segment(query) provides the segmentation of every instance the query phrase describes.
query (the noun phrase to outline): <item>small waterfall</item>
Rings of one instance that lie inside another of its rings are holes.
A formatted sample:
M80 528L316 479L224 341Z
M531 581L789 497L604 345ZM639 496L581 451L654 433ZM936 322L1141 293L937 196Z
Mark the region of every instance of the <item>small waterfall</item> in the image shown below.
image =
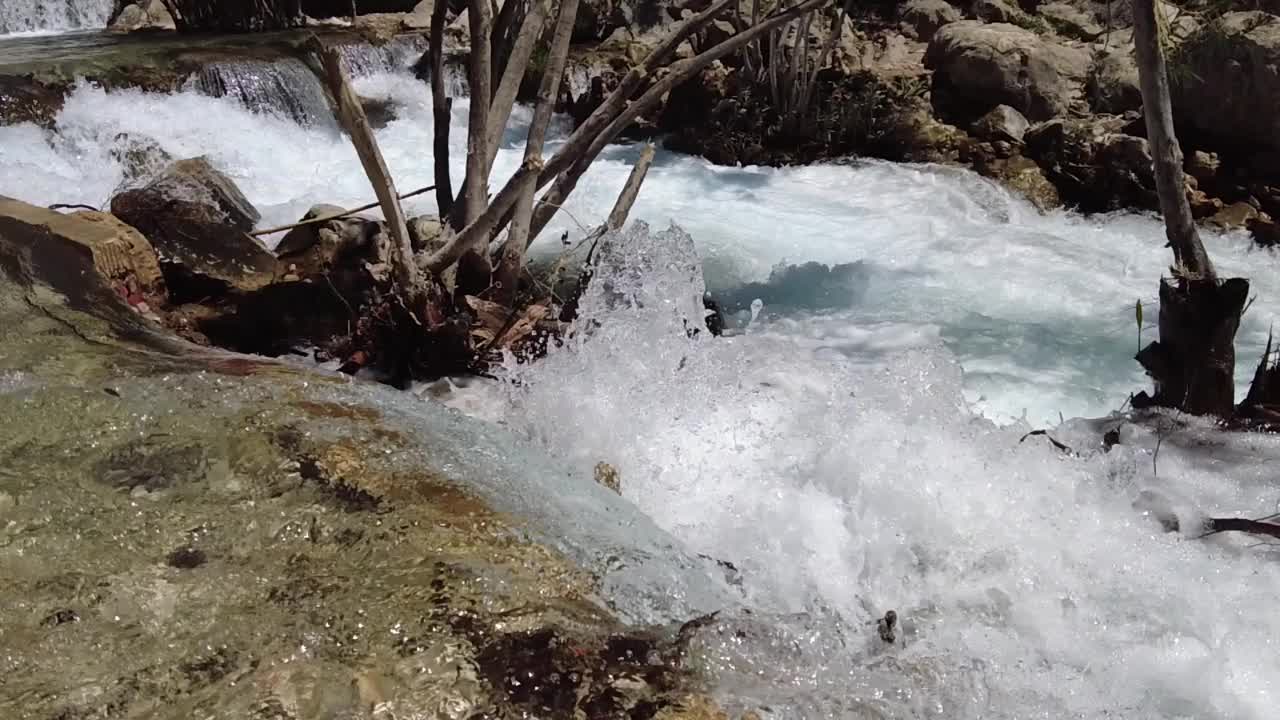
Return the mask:
M397 37L381 47L363 43L342 45L338 48L343 61L344 70L353 77L361 77L384 73L400 72L407 69L415 63L428 48L427 38L417 35Z
M292 119L303 125L325 125L334 123L327 95L319 81L303 61L293 57L276 61L241 60L211 63L190 78L186 87L214 97L232 97L254 112L273 112Z
M324 126L335 125L326 90L303 61L296 58L284 58L275 61L252 60L236 60L211 63L190 78L184 87L210 96L234 98L253 111L275 113L292 119L305 126ZM357 78L407 71L426 49L426 39L419 37L403 37L379 47L366 44L342 45L338 48L346 71L350 77ZM459 80L451 75L450 86L456 86Z
M105 28L112 10L112 0L0 0L0 35L24 32L45 32L52 33L64 31Z

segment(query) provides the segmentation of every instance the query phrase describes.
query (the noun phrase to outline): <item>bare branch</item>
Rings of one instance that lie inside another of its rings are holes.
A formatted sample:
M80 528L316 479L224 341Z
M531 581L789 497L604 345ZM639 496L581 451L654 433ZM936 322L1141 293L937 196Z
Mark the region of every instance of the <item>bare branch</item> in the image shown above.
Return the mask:
M439 216L442 220L449 215L454 202L449 163L449 136L452 100L446 93L443 59L444 30L447 17L448 3L444 0L436 0L433 10L430 31L430 64L434 127L433 148L436 195Z
M490 171L517 96L520 84L525 74L533 50L544 26L549 4L547 0L529 0L532 4L516 38L506 62L505 71L494 94L488 117L488 124L485 134L485 146L488 152L483 169L486 179ZM507 0L508 5L515 5L520 0Z
M712 48L696 56L671 64L665 76L651 87L639 98L629 104L601 131L592 138L580 139L577 144L568 141L548 164L550 169L562 157L575 158L570 168L561 175L539 202L535 210L530 236L535 239L575 187L579 179L603 149L639 116L654 106L675 87L717 60L737 50L761 35L787 23L804 14L820 7L831 0L806 0L800 4L770 16L754 27L728 38Z
M655 156L655 148L653 144L646 144L630 174L606 222L607 228L611 230L619 230L625 225L628 215L638 196L640 189Z
M1182 165L1183 156L1175 135L1165 57L1160 41L1154 0L1134 0L1132 10L1143 107L1154 165L1159 202L1166 222L1166 233L1175 257L1175 263L1188 278L1216 281L1216 273L1198 234L1187 200Z
M342 67L339 52L324 46L313 34L308 43L321 61L322 73L335 104L339 120L350 136L357 153L382 208L394 246L392 260L394 280L407 298L419 293L422 283L415 263L406 221L391 177L359 99L353 91Z
M493 233L498 223L514 205L519 196L527 187L535 184L543 163L537 158L526 160L511 179L493 199L478 218L459 232L434 254L421 258L418 264L425 270L436 273L448 268L466 252L485 242Z
M529 131L524 160L538 159L541 163L546 134L559 90L578 7L579 0L561 0L560 8L548 64L541 79L537 103ZM527 237L537 182L524 185L516 202L508 232L508 238L494 279L500 301L511 303L514 299L528 243Z
M463 209L462 220L464 226L472 223L480 216L486 203L487 175L485 168L489 152L485 144L491 94L491 50L490 46L491 8L488 0L469 0L470 51L468 69L471 99L470 103L466 173L462 194Z
M310 225L322 223L351 216L357 213L379 207L380 201L367 204L341 212L309 219L292 224L255 231L247 234L254 237L259 237ZM398 196L399 201L420 195L436 188L433 186L428 186Z

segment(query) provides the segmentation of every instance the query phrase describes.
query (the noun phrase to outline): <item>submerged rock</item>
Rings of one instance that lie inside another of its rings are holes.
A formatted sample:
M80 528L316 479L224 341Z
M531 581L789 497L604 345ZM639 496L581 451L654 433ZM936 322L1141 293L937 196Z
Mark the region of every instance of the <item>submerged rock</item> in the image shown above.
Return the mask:
M185 719L198 707L219 717L359 717L374 710L399 717L614 717L641 706L654 716L685 717L700 695L698 679L684 663L680 623L732 603L728 586L633 506L588 476L570 475L513 435L409 395L281 363L193 347L147 325L94 273L91 254L65 238L93 232L90 220L67 215L57 236L9 223L0 228L0 372L24 378L0 394L0 414L21 420L0 434L0 493L15 500L5 508L5 539L21 542L22 552L0 552L0 613L5 619L5 683L22 691L0 695L0 714L9 717L96 717L104 707L122 716Z

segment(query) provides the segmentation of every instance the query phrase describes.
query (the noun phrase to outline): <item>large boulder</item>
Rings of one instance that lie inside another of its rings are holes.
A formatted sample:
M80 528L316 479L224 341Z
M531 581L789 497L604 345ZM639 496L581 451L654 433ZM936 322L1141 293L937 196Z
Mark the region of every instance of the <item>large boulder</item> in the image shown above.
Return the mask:
M230 179L211 166L205 157L174 162L161 176L143 187L127 190L115 196L111 202L111 212L142 232L159 253L171 291L185 299L236 291L250 291L271 283L279 270L276 260L263 244L247 234L261 216Z
M1263 12L1232 12L1200 29L1183 43L1170 61L1171 91L1175 114L1181 122L1179 129L1217 148L1251 152L1259 146L1271 150L1280 150L1280 113L1276 110L1280 90L1280 18Z
M125 7L110 24L110 30L120 32L131 32L145 30L153 30L172 31L176 29L176 24L174 18L162 0L143 0Z
M973 21L960 21L941 28L931 39L925 57L925 65L934 71L932 97L934 108L942 119L959 124L968 124L1002 103L1014 108L1034 122L1064 115L1083 104L1084 84L1090 61L1089 53L1083 49L1061 44L1010 24L984 24Z
M899 18L905 32L912 34L919 40L927 42L938 29L947 24L961 20L963 16L958 9L944 0L908 0L899 9Z

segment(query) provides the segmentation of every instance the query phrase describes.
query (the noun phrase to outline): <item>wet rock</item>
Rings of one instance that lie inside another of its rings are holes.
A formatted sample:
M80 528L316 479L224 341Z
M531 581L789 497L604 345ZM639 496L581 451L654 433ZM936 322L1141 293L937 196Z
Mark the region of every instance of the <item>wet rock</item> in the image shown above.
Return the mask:
M71 87L69 82L55 80L49 81L31 75L15 74L2 74L0 78L0 125L7 125L29 122L44 126L51 126L64 105L65 99Z
M175 159L155 140L146 136L129 133L120 133L115 136L109 150L111 156L122 165L123 177L117 191L143 185L160 175Z
M1061 197L1056 187L1048 178L1042 168L1034 161L1022 156L1013 156L1008 158L995 158L975 164L975 170L998 181L1005 187L1024 196L1039 210L1046 211L1060 207L1062 203Z
M166 564L173 568L182 569L193 569L204 565L207 561L207 557L204 551L188 546L184 546L176 549L169 553L166 557Z
M397 105L391 97L381 97L377 98L361 97L360 102L371 127L375 129L380 129L384 128L398 117Z
M176 30L176 24L174 18L162 0L143 0L137 3L125 6L110 24L110 30L118 32L131 32L149 30L171 31Z
M1259 218L1255 218L1247 222L1247 227L1255 244L1261 247L1273 247L1280 246L1280 223L1270 220L1263 220Z
M1025 117L1016 110L1006 105L999 105L974 123L972 131L976 136L990 140L1002 140L1020 144L1030 124Z
M1066 46L1011 24L985 24L967 20L946 25L932 37L925 58L925 66L933 70L932 103L941 120L966 124L1001 104L1009 105L1034 122L1064 115L1083 104L1085 79L1089 64L1089 54L1082 49Z
M279 269L274 256L256 239L246 234L261 217L230 179L210 165L205 157L174 162L160 177L143 187L124 191L111 199L112 213L142 232L159 253L168 283L177 303L234 291L243 292L263 287L273 281Z
M1231 12L1206 25L1186 40L1170 58L1171 94L1175 114L1191 134L1195 133L1222 147L1245 149L1260 148L1280 151L1280 115L1275 112L1274 98L1280 95L1280 75L1274 70L1280 63L1280 18L1263 12Z
M1222 164L1218 154L1199 150L1193 150L1185 156L1184 165L1184 170L1190 177L1195 179L1201 189L1210 190L1215 184Z
M1057 188L1064 202L1088 212L1102 212L1127 208L1158 209L1151 155L1146 139L1123 133L1130 123L1128 118L1096 116L1074 120L1055 120L1034 126L1025 135L1026 155L1034 159Z
M949 23L961 20L963 16L957 8L943 0L909 0L899 8L899 17L904 29L919 40L927 42L938 29Z

